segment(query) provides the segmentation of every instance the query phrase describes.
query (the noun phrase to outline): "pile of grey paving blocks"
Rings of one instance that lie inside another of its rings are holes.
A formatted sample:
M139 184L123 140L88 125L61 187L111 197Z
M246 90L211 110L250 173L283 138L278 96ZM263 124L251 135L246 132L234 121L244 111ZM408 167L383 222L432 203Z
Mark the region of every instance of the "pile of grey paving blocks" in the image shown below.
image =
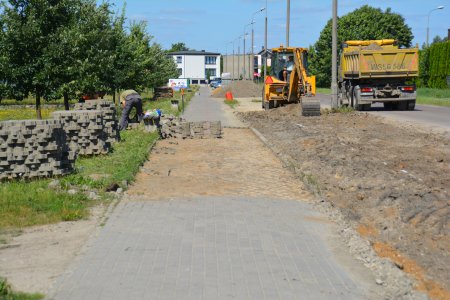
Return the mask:
M213 121L191 122L186 121L181 118L170 117L161 120L161 124L162 126L161 131L163 138L168 138L197 139L222 138L222 127L220 121Z
M53 118L60 120L63 124L63 128L67 136L67 141L71 150L76 151L77 154L82 155L91 155L106 154L109 150L111 146L109 139L108 133L105 129L104 119L104 112L100 110L73 110L71 111L56 111L52 113Z
M63 128L63 124L61 120L19 120L17 121L6 121L0 122L0 180L16 178L25 178L55 176L67 174L71 172L76 158L76 153L68 147L67 136Z
M103 119L105 127L105 130L108 136L108 142L112 143L120 139L119 130L116 114L116 109L114 103L111 101L100 99L98 100L88 100L83 103L76 103L74 107L75 110L100 110L104 112Z
M0 122L0 180L16 178L28 178L64 175L72 172L75 160L78 155L89 155L106 154L109 150L112 143L119 139L118 127L114 103L106 100L92 100L84 103L79 103L74 107L78 110L52 112L52 120L24 120Z

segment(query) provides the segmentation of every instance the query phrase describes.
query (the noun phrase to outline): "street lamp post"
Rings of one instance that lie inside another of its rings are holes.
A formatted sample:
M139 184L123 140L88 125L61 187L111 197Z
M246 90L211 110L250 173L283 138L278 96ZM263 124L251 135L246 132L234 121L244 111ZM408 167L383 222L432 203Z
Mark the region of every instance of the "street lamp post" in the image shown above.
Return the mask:
M235 41L240 38L237 38L232 41L233 45L233 54L232 65L233 63L232 70L233 74L232 75L232 81L236 80L235 79Z
M338 108L338 93L337 88L338 90L337 81L337 0L333 0L332 10L332 79L331 86L332 92L331 107L334 108Z
M251 62L250 60L251 76L252 80L254 80L254 43L254 28L253 24L255 23L254 20L254 16L259 13L267 9L265 8L267 7L263 7L252 15L252 37L251 54Z
M429 45L429 21L431 12L436 11L434 10L439 10L444 9L444 6L440 6L436 7L436 8L429 11L427 19L427 29L426 44L428 48Z
M244 74L243 78L245 81L246 77L246 71L245 52L245 48L246 36L249 34L245 32L247 27L254 24L253 20L252 22L244 26L244 32L243 39L244 37L243 44L243 70Z
M287 9L286 26L286 47L289 47L289 43L290 27L290 0L287 0Z
M238 72L238 80L240 80L240 75L241 75L239 70L240 66L240 40L242 37L243 36L239 36L238 39L239 39L238 46L238 62L237 66Z
M226 52L224 64L224 70L223 72L229 71L228 68L229 70L228 64L229 60L228 55L228 45L234 43L231 41L227 43L226 44Z
M266 4L265 9L266 7L265 14L265 30L264 47L264 81L267 75L267 35L268 25L267 10L268 12L267 0L266 0Z

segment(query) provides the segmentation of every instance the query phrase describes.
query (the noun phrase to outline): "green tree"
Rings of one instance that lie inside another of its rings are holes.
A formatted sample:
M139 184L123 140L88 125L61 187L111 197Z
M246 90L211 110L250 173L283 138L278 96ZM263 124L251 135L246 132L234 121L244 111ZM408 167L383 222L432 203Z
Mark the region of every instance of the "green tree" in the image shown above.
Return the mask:
M46 63L45 68L48 80L52 85L53 98L59 98L63 95L65 108L69 110L69 99L76 98L79 93L93 93L97 91L104 91L108 89L105 83L106 79L104 75L112 61L112 54L115 50L111 41L112 28L111 21L111 13L109 9L109 4L105 3L97 6L94 0L79 0L77 1L72 1L73 8L73 12L70 16L70 22L58 29L53 38L52 42L48 44L47 48L44 54Z
M173 43L168 51L168 52L172 52L187 51L191 50L186 46L184 42L179 42L177 43Z
M8 85L13 87L12 93L15 98L21 99L31 93L36 97L37 118L41 118L40 108L41 98L49 99L55 96L53 82L49 78L48 69L51 65L47 53L49 47L57 38L59 30L70 24L76 5L76 0L10 0L1 2L1 8L3 12L0 16L0 21L2 25L2 40L3 44L1 50L3 69Z
M159 44L152 43L153 37L147 33L147 26L145 22L132 22L128 30L129 34L122 26L122 31L117 24L118 45L114 63L116 72L114 72L115 76L112 81L115 89L127 89L132 88L141 91L146 88L150 88L167 83L169 78L173 78L177 74L175 62L170 58L166 54ZM117 23L122 23L126 19L122 19Z
M438 35L436 35L433 39L431 44L429 45L431 45L442 42L445 42L449 39L446 37L442 38Z
M413 36L411 29L405 22L404 18L399 14L393 13L389 7L383 12L380 8L375 8L365 5L338 19L338 46L347 40L364 40L387 39L396 39L400 47L410 47ZM314 50L310 55L310 67L311 73L317 77L317 86L329 87L331 84L331 55L332 39L331 35L332 27L332 20L330 19L322 31L318 40L314 46Z

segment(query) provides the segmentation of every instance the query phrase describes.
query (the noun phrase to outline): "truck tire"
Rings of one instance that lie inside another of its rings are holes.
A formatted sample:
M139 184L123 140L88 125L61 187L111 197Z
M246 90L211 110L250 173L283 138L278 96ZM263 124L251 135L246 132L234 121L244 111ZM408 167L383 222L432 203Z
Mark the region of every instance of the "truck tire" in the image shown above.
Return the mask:
M265 99L264 86L262 89L261 99L262 109L265 109Z
M359 104L359 102L361 98L359 85L358 85L353 88L353 102L354 106L353 106L355 110L362 111L370 109L370 104Z
M268 100L270 101L264 101L264 108L266 111L273 108L273 101Z
M409 100L408 103L408 110L413 110L411 111L415 110L415 108L416 100Z
M349 99L349 103L352 108L356 109L355 106L355 96L354 92L355 86L350 85L349 88L349 97L350 95Z

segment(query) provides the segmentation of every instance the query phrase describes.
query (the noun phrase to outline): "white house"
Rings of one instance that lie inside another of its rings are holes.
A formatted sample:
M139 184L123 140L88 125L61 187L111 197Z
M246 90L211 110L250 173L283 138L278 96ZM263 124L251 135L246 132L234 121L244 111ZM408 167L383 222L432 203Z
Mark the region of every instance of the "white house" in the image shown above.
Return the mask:
M176 62L179 76L179 78L184 78L189 79L191 84L199 84L206 83L209 78L214 77L220 77L221 72L220 63L220 53L207 52L203 50L199 51L192 51L191 50L187 51L171 52L167 55L171 55Z

